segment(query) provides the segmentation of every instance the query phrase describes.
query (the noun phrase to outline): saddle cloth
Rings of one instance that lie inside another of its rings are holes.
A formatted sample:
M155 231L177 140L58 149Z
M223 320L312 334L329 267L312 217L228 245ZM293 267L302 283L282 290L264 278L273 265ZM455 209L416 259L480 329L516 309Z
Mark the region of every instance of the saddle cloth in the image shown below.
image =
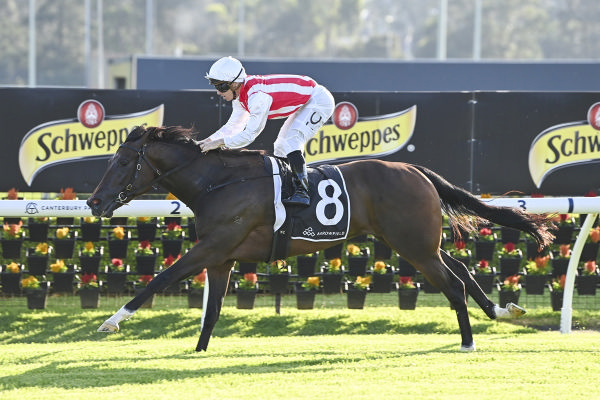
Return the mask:
M344 179L338 167L329 165L325 165L314 168L308 168L310 203L310 207L299 207L295 206L285 207L281 200L289 196L291 192L291 172L286 164L280 160L269 156L273 172L275 194L274 203L276 217L273 229L276 233L282 226L288 217L293 220L289 226L291 239L300 239L312 241L333 241L347 238L350 220L350 203Z

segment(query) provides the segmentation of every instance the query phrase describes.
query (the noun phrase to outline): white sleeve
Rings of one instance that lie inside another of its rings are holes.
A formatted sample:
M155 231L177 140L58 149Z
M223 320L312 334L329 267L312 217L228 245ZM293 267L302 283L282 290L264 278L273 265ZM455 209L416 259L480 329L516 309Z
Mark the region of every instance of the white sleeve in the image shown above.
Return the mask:
M224 143L227 148L241 148L251 144L262 131L264 129L268 116L269 111L273 100L271 96L263 92L257 92L250 97L248 101L248 106L250 113L246 123L246 128L239 133L224 137Z
M242 106L238 100L232 100L232 112L227 122L218 130L209 137L211 140L220 139L237 134L243 130L247 122L250 115Z

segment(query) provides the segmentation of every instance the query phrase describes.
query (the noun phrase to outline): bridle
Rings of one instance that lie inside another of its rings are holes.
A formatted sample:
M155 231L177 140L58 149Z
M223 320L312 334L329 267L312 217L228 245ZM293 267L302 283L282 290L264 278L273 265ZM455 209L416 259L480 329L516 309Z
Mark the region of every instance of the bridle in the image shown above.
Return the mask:
M189 159L184 163L164 173L163 173L149 161L146 155L147 142L143 144L139 150L125 143L118 146L124 148L137 152L138 156L135 172L129 184L127 184L123 190L119 192L115 201L115 202L124 204L129 198L134 197L139 193L146 191L150 187L152 187L167 177L185 167L195 161L202 153L197 153L197 155ZM141 189L136 188L134 185L142 171L142 161L148 165L152 171L154 176L153 180L145 187Z

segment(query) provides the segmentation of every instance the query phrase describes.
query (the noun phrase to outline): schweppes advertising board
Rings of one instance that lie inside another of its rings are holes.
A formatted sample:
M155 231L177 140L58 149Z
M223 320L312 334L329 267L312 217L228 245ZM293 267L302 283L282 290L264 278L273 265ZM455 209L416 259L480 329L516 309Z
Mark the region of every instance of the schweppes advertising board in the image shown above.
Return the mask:
M110 157L125 140L129 132L133 127L145 124L149 126L159 126L163 125L164 108L162 104L151 109L122 115L104 116L104 106L96 100L85 100L78 108L76 118L52 121L36 126L27 133L22 140L19 149L19 162L20 170L24 180L30 187L38 173L51 166L69 162Z
M540 188L545 178L554 171L563 168L574 165L600 162L600 103L595 103L588 111L587 121L571 122L553 126L540 133L531 144L528 160L530 175L537 188Z
M318 133L306 143L305 154L307 164L318 165L332 160L341 161L348 161L353 159L372 158L384 156L397 152L407 144L413 135L416 119L417 106L413 106L405 110L390 114L371 117L358 118L358 111L352 103L344 102L337 105L331 118L334 124L325 124Z

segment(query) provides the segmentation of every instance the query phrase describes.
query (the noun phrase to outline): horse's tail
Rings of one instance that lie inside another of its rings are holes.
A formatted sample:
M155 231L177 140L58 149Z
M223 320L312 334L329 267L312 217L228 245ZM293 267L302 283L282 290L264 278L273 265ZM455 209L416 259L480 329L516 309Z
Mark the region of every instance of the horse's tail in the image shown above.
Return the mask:
M484 203L469 192L453 184L434 172L424 167L415 165L414 167L426 176L432 183L436 189L440 198L443 211L447 214L450 226L455 236L460 238L463 232L477 232L476 224L482 219L500 225L522 231L531 235L536 241L541 249L551 243L554 236L551 232L554 227L552 221L547 215L533 214L517 208L495 206Z

